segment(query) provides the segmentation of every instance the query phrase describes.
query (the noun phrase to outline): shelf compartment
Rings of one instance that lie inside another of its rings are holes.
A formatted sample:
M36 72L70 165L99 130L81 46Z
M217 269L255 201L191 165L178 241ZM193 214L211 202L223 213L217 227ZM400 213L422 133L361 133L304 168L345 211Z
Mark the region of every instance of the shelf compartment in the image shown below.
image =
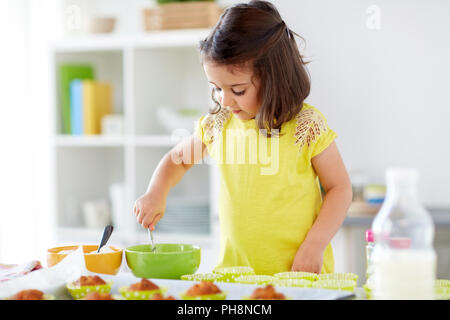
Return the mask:
M116 136L94 135L83 135L79 136L71 135L57 135L55 141L56 146L61 147L121 147L125 145L125 138L121 136Z
M54 53L54 57L55 97L55 112L56 116L55 121L56 128L55 129L56 134L60 134L63 132L62 127L61 95L59 86L60 82L59 71L59 66L65 64L88 64L93 66L95 79L97 81L105 81L111 83L113 92L113 113L117 113L124 114L124 109L123 104L124 99L123 76L123 52L119 50L115 50L111 51L99 51L85 52L81 51L77 52L58 52Z
M112 184L124 181L124 148L118 147L100 147L96 148L84 147L61 147L56 149L57 165L56 197L57 201L57 227L86 227L85 220L83 214L83 204L87 201L95 201L101 199L109 203L109 211L111 214L111 207L109 195L109 189Z
M210 96L208 82L200 63L199 55L196 48L159 48L155 49L136 49L134 57L134 95L134 134L138 135L161 134L172 134L161 121L171 121L158 119L157 112L158 107L198 109L201 114L208 112Z
M152 48L167 47L196 47L200 40L205 38L211 30L207 29L185 29L182 30L153 31L138 35L97 34L85 36L72 36L69 40L57 41L52 44L52 47L55 52L70 52L77 51L81 52L90 51L102 51L121 50L130 47Z

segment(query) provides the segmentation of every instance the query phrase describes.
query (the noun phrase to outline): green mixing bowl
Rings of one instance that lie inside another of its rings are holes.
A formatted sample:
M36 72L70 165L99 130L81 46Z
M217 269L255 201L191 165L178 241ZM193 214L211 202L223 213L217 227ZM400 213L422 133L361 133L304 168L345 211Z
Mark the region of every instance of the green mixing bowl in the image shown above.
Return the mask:
M183 275L195 273L199 267L201 258L201 249L197 246L186 244L155 244L156 250L151 253L151 246L147 244L145 245L137 245L126 248L125 253L127 264L134 276L141 278L179 279Z

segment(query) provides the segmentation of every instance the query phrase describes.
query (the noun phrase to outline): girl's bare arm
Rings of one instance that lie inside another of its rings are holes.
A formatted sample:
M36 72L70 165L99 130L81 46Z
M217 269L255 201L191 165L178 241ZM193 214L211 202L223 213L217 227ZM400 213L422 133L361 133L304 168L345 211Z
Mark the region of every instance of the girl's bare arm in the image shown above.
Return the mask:
M350 180L339 152L334 141L330 146L318 155L312 158L312 163L322 185L326 192L321 209L315 221L302 244L299 248L294 259L291 271L302 271L320 273L323 265L323 252L341 226L343 222L352 199L352 192Z
M321 153L312 159L313 166L326 193L323 202L321 209L317 218L304 241L315 245L322 249L326 247L341 226L347 213L352 200L352 189L350 179L335 142L333 142L330 146Z
M166 199L170 190L181 180L186 172L196 163L202 160L207 154L206 146L194 135L193 135L178 144L167 153L163 157L158 164L152 176L146 192L140 197L136 201L133 209L139 223L145 228L150 228L153 230L157 222L163 217L166 205Z

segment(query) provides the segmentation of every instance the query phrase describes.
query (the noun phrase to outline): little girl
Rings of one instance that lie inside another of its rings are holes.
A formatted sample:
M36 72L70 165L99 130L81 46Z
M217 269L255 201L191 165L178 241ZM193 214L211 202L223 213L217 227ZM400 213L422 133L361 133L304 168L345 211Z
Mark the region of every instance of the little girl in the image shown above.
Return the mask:
M141 226L152 229L164 215L168 191L176 185L188 170L207 155L214 159L221 172L219 208L221 250L217 267L232 266L250 266L259 274L271 275L278 272L297 271L320 273L334 272L334 262L330 241L341 226L352 198L351 183L335 142L336 134L330 129L324 116L314 107L304 102L310 91L310 82L294 38L295 33L288 28L273 5L265 1L251 1L247 4L237 4L226 10L207 38L200 42L200 51L204 70L209 81L213 86L213 98L217 107L199 119L195 133L175 147L164 156L154 172L146 193L135 201L134 212ZM277 164L266 170L269 158ZM248 150L241 147L250 144ZM322 198L321 186L325 194ZM201 151L196 153L198 145Z

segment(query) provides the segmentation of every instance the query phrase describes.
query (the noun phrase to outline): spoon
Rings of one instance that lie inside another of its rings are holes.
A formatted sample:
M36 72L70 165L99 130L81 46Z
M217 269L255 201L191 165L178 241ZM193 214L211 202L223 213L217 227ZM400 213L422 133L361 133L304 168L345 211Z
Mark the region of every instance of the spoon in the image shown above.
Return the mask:
M98 248L97 253L100 253L100 250L105 246L111 235L113 230L114 229L112 225L107 225L104 229L100 244Z
M152 231L149 227L148 229L148 232L150 236L151 246L151 252L153 252L157 249L156 248L154 244L154 241Z

